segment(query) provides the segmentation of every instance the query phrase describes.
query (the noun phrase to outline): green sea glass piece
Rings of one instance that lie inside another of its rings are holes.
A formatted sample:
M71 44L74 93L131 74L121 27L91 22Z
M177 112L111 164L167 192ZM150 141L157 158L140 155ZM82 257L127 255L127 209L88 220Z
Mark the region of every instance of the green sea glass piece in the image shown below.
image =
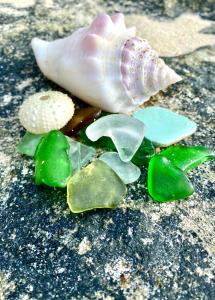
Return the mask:
M132 162L136 165L140 166L145 165L147 165L149 161L155 154L155 148L150 140L144 138L140 146L135 154L132 159Z
M141 144L144 137L144 127L143 123L136 119L123 114L112 114L101 118L97 120L89 126L87 127L86 132L87 137L91 140L95 141L104 136L110 137L115 145L121 159L126 162L130 161L138 149Z
M201 146L187 146L177 145L166 149L160 153L160 155L167 158L172 164L180 169L185 172L187 172L198 166L202 163L204 162L215 158L215 153L211 150L205 147Z
M67 186L67 201L71 211L74 213L79 213L84 211L91 210L97 208L113 208L117 207L125 195L126 193L126 186L118 176L107 164L100 160L96 160L78 172L72 177L69 180Z
M159 155L155 155L149 162L148 177L148 189L149 193L154 200L158 202L167 202L169 201L183 199L193 194L194 190L192 185L189 181L185 174L178 168L173 165L168 159L164 157Z
M96 141L94 141L94 142L89 139L86 134L86 128L84 128L79 131L79 136L82 142L83 143L89 146L91 146L95 148L102 148L108 150L116 150L116 148L114 144L111 139L111 138L105 136L100 138Z
M69 158L68 153L70 147L66 137L60 131L54 130L49 133L42 139L37 148L35 156L35 178L36 184L45 184L49 186L56 187L65 187L69 178L71 174L71 163Z
M22 154L28 155L33 157L36 151L36 149L42 138L43 136L44 138L44 134L33 134L29 132L26 132L17 146L17 151Z
M133 117L139 120L144 123L145 127L145 137L149 139L154 145L165 147L173 144L189 136L195 132L197 128L197 124L186 117L178 114L168 109L156 106L155 106L137 110L133 113Z
M84 166L95 156L96 152L94 148L83 144L72 139L68 137L67 137L70 147L69 153L69 157L72 163L72 174L74 174L78 171Z
M107 152L102 155L101 155L99 159L103 161L111 167L126 185L127 184L134 182L139 178L141 174L140 169L131 162L123 162L120 158L118 153L116 152Z

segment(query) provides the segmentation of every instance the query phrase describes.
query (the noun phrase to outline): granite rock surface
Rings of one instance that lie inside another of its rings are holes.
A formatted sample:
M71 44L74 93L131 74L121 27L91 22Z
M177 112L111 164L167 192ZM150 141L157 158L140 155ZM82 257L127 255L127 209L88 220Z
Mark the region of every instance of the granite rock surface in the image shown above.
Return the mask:
M36 64L32 51L29 45L32 38L38 36L49 40L67 35L79 27L88 24L99 11L121 11L128 15L146 15L152 19L173 21L177 17L184 13L198 13L201 18L211 21L215 20L215 1L182 1L168 0L154 1L50 0L1 0L0 5L0 140L1 194L0 209L0 299L104 299L109 300L140 299L215 299L214 269L215 265L215 219L214 162L208 162L189 174L196 191L190 198L184 201L162 204L154 203L148 196L146 186L146 171L143 167L140 179L134 184L129 186L128 195L120 207L113 210L101 210L75 215L69 211L66 201L66 191L34 185L34 168L32 160L16 153L15 147L24 131L18 121L17 111L24 98L33 93L50 89L61 90L58 86L44 78ZM198 130L193 136L185 140L184 144L215 146L214 125L215 77L215 46L205 46L190 53L165 59L185 80L169 88L167 92L156 95L150 103L169 108L190 118L198 123ZM212 22L205 34L215 34L215 26Z

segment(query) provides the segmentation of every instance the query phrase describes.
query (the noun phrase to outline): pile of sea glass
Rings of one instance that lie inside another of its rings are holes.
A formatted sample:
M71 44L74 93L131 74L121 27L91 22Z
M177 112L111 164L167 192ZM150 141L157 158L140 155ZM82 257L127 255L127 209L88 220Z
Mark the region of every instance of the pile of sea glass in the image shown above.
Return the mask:
M37 185L44 184L52 187L67 188L67 201L72 212L77 213L97 208L113 208L118 206L126 195L126 185L134 182L140 178L141 168L148 168L147 186L149 194L154 201L164 202L183 199L193 194L194 188L186 174L200 164L215 157L211 150L201 146L193 146L173 145L177 142L187 137L195 132L197 127L195 123L187 118L164 108L154 106L137 110L132 116L105 113L96 108L91 107L77 110L74 116L63 129L50 131L46 134L34 134L27 132L17 147L19 153L34 157L35 165L35 181Z

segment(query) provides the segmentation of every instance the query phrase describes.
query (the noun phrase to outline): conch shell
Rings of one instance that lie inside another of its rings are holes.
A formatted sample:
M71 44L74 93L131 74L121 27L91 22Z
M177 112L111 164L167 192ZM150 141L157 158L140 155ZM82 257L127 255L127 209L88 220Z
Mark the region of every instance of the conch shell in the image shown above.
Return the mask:
M68 37L50 42L45 41L38 38L34 38L31 43L37 62L44 75L73 94L91 105L99 107L106 111L116 113L130 113L137 107L159 91L167 88L168 86L181 80L181 77L165 64L163 60L159 58L155 50L152 49L146 40L135 37L135 28L126 28L123 14L118 13L111 16L104 14L98 15L89 27L80 28Z

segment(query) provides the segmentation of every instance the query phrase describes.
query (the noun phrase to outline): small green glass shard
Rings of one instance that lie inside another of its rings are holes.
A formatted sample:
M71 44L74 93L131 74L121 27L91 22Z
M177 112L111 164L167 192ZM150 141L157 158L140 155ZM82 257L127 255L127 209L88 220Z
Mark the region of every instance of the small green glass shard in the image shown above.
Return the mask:
M33 134L29 132L26 132L17 146L17 151L22 154L28 155L33 157L36 151L36 149L42 138L43 136L44 138L45 134Z
M132 159L132 162L136 165L140 166L145 165L147 165L149 161L155 154L155 148L150 140L144 138L140 146L135 154Z
M193 194L194 190L192 185L189 181L185 174L181 170L176 167L166 158L159 155L155 155L149 162L148 177L148 189L149 193L154 200L158 202L167 202L169 201L183 199Z
M96 152L94 148L83 144L72 139L68 137L67 137L70 147L69 153L69 157L72 163L72 174L74 174L78 171L84 166L95 156Z
M126 193L126 186L113 170L105 163L99 160L97 160L92 163L78 172L72 177L69 180L67 186L67 201L71 211L74 213L79 213L84 211L91 210L97 208L113 208L117 207L125 195Z
M215 158L215 153L211 150L205 147L201 146L187 146L178 145L168 148L160 153L160 155L167 158L172 164L180 169L185 172L187 172L198 166L202 163L204 162Z
M131 162L123 162L120 158L118 153L114 152L107 152L102 155L101 155L99 159L103 161L111 167L126 185L127 184L134 182L139 178L141 174L140 169Z
M71 174L71 163L68 154L69 148L69 144L66 137L60 131L54 130L49 133L42 139L37 148L35 156L35 178L36 184L45 184L49 186L56 187L65 187L69 178Z
M110 137L116 147L117 150L121 159L126 162L130 161L138 149L144 137L144 126L142 122L134 118L127 115L121 114L112 114L103 117L97 120L87 127L86 132L87 137L92 141L96 141L103 136Z
M96 141L94 141L94 142L89 139L86 134L86 128L79 130L79 135L82 142L87 145L96 148L102 148L108 150L116 150L116 148L114 144L111 139L112 138L106 137L102 137Z

